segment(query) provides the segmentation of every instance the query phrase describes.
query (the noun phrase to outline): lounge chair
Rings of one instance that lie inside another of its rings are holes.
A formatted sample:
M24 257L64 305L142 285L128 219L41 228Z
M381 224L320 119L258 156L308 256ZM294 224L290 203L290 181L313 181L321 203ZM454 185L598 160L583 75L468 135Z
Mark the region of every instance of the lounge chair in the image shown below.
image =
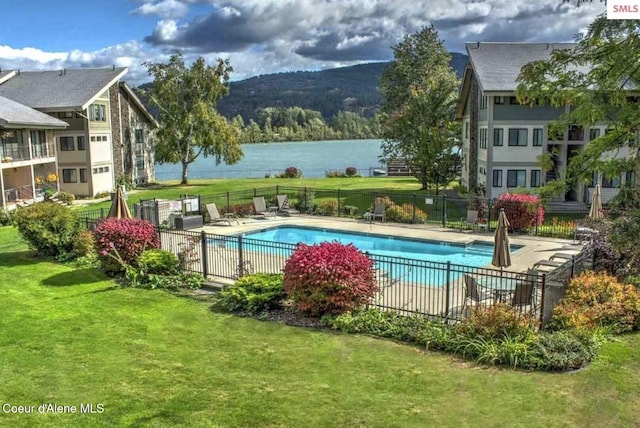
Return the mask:
M467 300L469 300L478 304L483 301L487 300L491 300L493 298L491 293L483 287L478 284L477 279L472 276L468 274L464 274L463 280L465 285L465 305Z
M556 253L551 256L550 256L549 260L552 261L555 259L568 260L566 261L571 260L575 257L579 255L577 254L563 253Z
M378 218L384 223L386 216L386 205L382 202L375 200L374 203L374 209L365 213L363 217L368 220L374 220Z
M478 210L467 210L467 217L461 219L461 225L460 229L462 230L465 225L477 226L478 227L487 230L488 228L488 223L479 223L478 218L479 213Z
M278 208L278 212L288 215L295 214L300 214L300 212L289 205L288 196L286 195L277 195L276 198L277 198Z
M231 223L232 217L239 225L239 219L233 214L228 216L222 217L219 212L215 203L209 203L211 204L206 204L206 208L210 218L210 223L214 223L227 222L231 227Z
M561 262L562 261L548 260L540 260L533 265L533 270L539 270L538 268L542 267L554 269L563 265L567 262L566 260Z
M597 229L590 228L579 222L577 222L574 229L574 242L589 242L593 240L599 233Z
M260 196L262 197L255 197L253 198L254 210L256 215L259 216L263 217L271 215L275 215L275 211L271 211L267 208L266 203L264 197Z

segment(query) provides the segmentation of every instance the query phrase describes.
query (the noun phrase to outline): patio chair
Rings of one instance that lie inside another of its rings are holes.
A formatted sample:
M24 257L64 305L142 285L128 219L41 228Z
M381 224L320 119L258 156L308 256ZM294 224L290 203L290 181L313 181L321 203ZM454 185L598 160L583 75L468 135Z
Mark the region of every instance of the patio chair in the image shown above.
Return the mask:
M226 222L231 226L231 221L232 217L239 225L239 220L235 214L229 213L231 215L225 215L225 217L222 217L219 212L215 203L211 203L205 205L210 218L210 223L217 224L215 223Z
M262 197L255 197L253 198L254 210L255 214L258 216L264 217L270 215L275 214L275 211L272 211L268 210L264 197L260 196Z
M488 228L488 223L479 223L479 219L478 217L479 213L478 210L467 210L467 218L461 218L460 223L461 225L460 228L461 231L465 225L477 226L479 228L487 230Z
M529 306L534 307L534 281L526 281L517 283L514 290L511 302L511 306L521 309L525 306Z
M532 269L535 270L542 270L538 268L550 268L550 270L554 270L554 269L563 265L568 262L566 261L568 260L563 261L549 260L540 260L533 265Z
M483 301L492 299L491 293L483 287L479 285L477 279L472 276L468 274L463 275L463 279L465 286L465 306L468 299L469 300L478 304Z
M368 220L374 220L378 218L384 223L386 216L386 205L382 202L375 200L374 203L374 209L365 213L363 217Z
M556 253L549 257L550 262L556 259L566 260L567 261L571 260L575 257L579 255L577 254L563 253Z
M289 205L288 196L289 195L277 195L276 198L277 198L278 208L278 212L288 215L295 214L300 214L300 212Z

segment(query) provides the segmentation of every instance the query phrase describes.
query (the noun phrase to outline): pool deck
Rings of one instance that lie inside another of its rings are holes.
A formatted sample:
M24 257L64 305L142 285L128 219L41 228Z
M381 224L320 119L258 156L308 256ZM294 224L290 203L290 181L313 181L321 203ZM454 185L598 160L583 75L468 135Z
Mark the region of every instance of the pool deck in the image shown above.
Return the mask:
M283 225L293 225L315 227L357 232L374 233L384 235L467 244L475 241L493 245L493 232L469 231L462 231L458 229L444 228L433 225L415 225L391 223L372 222L343 218L309 216L303 215L279 216L260 219L247 218L241 219L239 226L234 223L230 226L224 224L206 225L200 229L208 233L224 235L232 235ZM571 240L521 235L510 236L510 244L521 246L517 251L513 252L511 257L512 265L505 270L516 272L521 272L531 267L540 260L546 260L555 253L560 253L578 254L583 246ZM494 268L490 263L486 268Z

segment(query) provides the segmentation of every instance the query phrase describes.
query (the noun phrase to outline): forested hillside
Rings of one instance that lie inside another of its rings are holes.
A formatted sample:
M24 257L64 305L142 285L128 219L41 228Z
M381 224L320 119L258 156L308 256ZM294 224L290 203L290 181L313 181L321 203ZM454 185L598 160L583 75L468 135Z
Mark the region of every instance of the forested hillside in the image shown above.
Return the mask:
M258 122L259 110L269 107L299 107L309 110L318 111L327 122L331 123L335 115L341 111L354 112L364 117L372 117L382 101L377 89L379 79L388 62L363 64L348 67L308 72L293 72L263 75L231 83L230 95L221 100L218 106L221 113L230 120L239 114L247 124L251 118ZM461 78L468 56L458 53L452 53L451 66Z

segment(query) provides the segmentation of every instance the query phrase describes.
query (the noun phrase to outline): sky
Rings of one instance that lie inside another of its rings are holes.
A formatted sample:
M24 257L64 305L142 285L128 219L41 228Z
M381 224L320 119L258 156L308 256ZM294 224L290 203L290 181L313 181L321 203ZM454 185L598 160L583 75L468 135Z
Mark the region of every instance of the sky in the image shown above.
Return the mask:
M201 0L64 0L0 0L0 69L18 69L25 71L96 67L126 66L130 69L124 80L135 86L150 80L143 62L166 62L171 54L181 52L188 64L201 55L212 65L219 58L229 59L233 68L232 81L263 74L302 70L317 70L393 59L392 47L425 26L433 24L450 52L464 52L464 42L569 42L586 29L597 15L605 11L604 3L596 1L578 6L558 0Z

